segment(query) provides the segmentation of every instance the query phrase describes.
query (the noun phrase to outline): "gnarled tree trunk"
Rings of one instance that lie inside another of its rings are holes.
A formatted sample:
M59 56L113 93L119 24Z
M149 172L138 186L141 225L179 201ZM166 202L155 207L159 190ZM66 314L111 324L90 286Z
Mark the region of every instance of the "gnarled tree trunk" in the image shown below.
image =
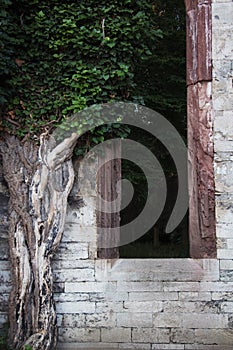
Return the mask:
M4 176L8 184L10 194L9 215L9 245L12 270L12 289L9 306L9 317L10 325L9 338L10 346L16 349L22 349L27 343L34 349L46 350L55 348L57 338L56 321L56 316L53 298L53 279L51 267L51 259L61 240L63 230L67 204L67 198L72 187L74 176L72 163L70 159L76 140L75 134L66 139L57 146L45 139L41 138L40 146L36 146L32 141L20 142L16 137L6 136L1 144L1 150L3 161Z

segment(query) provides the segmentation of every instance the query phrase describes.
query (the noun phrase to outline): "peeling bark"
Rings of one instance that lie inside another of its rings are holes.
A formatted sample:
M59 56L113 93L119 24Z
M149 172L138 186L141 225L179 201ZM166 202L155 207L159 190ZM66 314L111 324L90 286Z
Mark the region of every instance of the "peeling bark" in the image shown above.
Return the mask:
M9 338L10 346L16 349L22 349L27 343L35 350L47 350L55 348L57 339L56 315L53 297L53 279L51 267L51 260L60 242L63 230L67 204L67 198L71 190L74 178L73 165L70 159L76 142L76 134L66 139L56 147L45 138L41 138L40 146L36 146L32 141L20 142L16 137L6 136L0 145L3 161L4 176L8 184L10 194L9 213L9 243L12 272L12 289L9 304L9 319L10 323Z

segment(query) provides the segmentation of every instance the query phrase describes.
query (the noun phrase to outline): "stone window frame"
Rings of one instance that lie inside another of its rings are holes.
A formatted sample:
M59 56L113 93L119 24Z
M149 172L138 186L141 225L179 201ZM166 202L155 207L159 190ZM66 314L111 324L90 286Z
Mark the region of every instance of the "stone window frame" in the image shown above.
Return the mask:
M197 259L217 258L216 239L215 202L214 163L213 123L212 80L212 0L184 0L186 8L186 48L187 100L188 156L189 203L189 235L190 257ZM114 190L114 183L120 179L121 173L120 159L116 160L103 166L97 180L97 190L109 200L115 197ZM118 212L114 215L104 214L104 207L102 212L97 212L97 226L106 227L114 227L120 224L120 216ZM119 258L119 252L118 248L105 249L98 249L97 257L101 259L114 259ZM113 149L109 149L108 152L113 152L116 157L120 154L120 150ZM120 235L120 229L114 233ZM99 239L101 235L97 235Z

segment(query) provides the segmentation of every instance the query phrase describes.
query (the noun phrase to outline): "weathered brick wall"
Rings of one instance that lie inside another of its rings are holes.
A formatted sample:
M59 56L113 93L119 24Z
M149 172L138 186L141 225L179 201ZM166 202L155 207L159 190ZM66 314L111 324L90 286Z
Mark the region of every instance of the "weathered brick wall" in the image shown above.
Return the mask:
M68 350L81 348L90 349L146 349L227 350L233 349L233 208L232 204L233 190L233 162L233 114L233 54L232 50L233 28L233 2L229 0L214 0L212 6L213 38L213 78L212 91L214 111L214 138L215 162L217 259L139 259L135 260L127 259L103 260L97 259L95 217L96 188L92 186L90 191L83 192L88 187L86 182L95 177L95 162L90 166L88 175L81 166L79 170L79 178L76 182L70 200L65 233L54 263L55 285L55 298L57 302L59 333L59 348ZM7 260L6 225L5 212L7 190L3 185L0 172L1 249L0 262L0 303L0 325L6 320L7 294L9 290L9 266Z

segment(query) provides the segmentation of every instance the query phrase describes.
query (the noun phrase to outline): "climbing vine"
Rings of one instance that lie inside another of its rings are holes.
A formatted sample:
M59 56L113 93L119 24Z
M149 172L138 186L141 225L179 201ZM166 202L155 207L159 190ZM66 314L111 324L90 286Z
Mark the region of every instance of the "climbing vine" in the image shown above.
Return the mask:
M135 76L137 70L142 61L146 61L150 57L155 46L162 36L162 32L156 24L156 15L150 2L125 0L108 2L104 0L97 2L93 0L62 2L55 0L48 1L3 0L4 5L0 12L2 27L2 37L1 47L3 48L0 67L2 80L1 93L1 111L3 118L1 122L1 128L22 138L29 136L37 137L42 132L51 130L64 119L88 106L109 101L141 101L139 96L135 94L136 85ZM104 132L100 134L94 134L93 138L103 137Z

